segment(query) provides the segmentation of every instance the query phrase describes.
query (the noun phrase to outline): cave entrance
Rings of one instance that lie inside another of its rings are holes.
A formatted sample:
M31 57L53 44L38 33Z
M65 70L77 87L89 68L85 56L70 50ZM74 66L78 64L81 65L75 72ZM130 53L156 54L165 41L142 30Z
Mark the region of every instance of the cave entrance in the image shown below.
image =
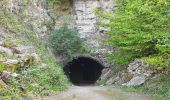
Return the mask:
M96 60L93 59L89 57L79 57L72 60L72 61L66 64L66 66L64 66L64 71L65 73L73 84L78 85L88 85L93 84L100 78L102 71L102 70L104 67L103 65Z

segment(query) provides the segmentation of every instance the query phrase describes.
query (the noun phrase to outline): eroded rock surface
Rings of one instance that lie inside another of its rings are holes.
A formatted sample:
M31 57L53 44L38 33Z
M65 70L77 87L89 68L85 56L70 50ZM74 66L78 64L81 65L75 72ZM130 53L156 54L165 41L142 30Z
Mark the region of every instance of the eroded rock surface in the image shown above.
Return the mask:
M44 0L26 0L22 1L22 0L21 1L15 0L9 0L8 6L12 13L13 12L18 13L19 16L20 14L23 21L24 22L30 24L32 26L33 30L36 34L37 37L44 36L47 31L47 27L46 25L50 19L50 18L46 9ZM27 6L28 5L30 6Z
M150 69L149 65L147 64L142 60L136 60L132 62L131 62L128 67L127 69L129 73L131 73L133 76L131 80L128 82L121 85L124 85L130 87L131 86L135 86L143 84L144 82L153 76L154 72L154 71Z
M3 53L7 56L12 56L13 54L12 50L11 49L0 46L0 53Z
M114 9L116 4L116 3L111 0L73 0L73 14L75 22L75 26L78 31L81 38L85 40L85 45L91 50L91 54L94 54L96 58L102 62L106 67L109 67L109 65L106 60L104 56L104 54L109 52L110 51L109 49L104 47L102 41L106 36L105 31L105 29L98 26L96 23L98 19L97 15L95 15L93 11L95 8L99 8L104 11L108 11Z
M111 77L107 77L108 79L106 83L107 85L116 84L122 84L123 86L127 86L129 87L141 85L149 79L153 77L156 72L155 70L151 69L150 65L145 62L145 61L141 59L137 59L133 61L128 65L127 69L125 69L121 71L117 72L117 74L115 75L110 73L109 76L111 76ZM107 73L104 75L107 75L108 76ZM108 72L109 74L109 71Z

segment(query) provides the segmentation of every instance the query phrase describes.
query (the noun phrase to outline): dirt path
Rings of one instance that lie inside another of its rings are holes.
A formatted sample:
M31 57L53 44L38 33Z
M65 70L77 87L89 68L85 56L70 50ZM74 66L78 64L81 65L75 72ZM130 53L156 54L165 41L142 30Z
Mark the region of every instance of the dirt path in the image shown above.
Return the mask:
M41 99L42 100L153 100L153 98L152 97L148 95L144 95L136 93L130 93L124 92L118 89L106 87L96 86L80 86L82 87L76 86L74 86L72 87L66 91L58 94L49 95L51 96Z

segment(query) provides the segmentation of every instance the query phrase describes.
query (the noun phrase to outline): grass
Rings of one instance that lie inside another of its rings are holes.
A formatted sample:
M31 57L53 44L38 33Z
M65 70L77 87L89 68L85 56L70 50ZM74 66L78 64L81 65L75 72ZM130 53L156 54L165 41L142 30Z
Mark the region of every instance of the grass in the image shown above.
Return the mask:
M7 30L11 32L10 36L11 37L11 35L16 35L17 39L17 41L24 40L27 45L33 45L35 48L36 52L40 57L41 58L41 63L39 63L35 63L31 65L17 71L17 73L20 75L16 78L12 78L12 77L5 81L5 83L9 86L6 88L0 88L0 98L1 98L5 100L17 100L22 98L23 99L28 99L29 96L32 95L39 97L40 96L47 95L50 93L57 91L61 91L67 88L67 81L61 68L56 62L56 61L55 57L51 54L48 48L47 44L44 43L45 40L41 38L41 39L36 38L35 34L30 26L29 23L25 23L20 21L20 17L23 15L17 15L8 11L7 6L7 0L1 0L0 3L1 6L0 11L1 14L0 19L0 25L4 27ZM42 69L38 66L41 66L41 64L42 63L46 64L46 69ZM7 47L11 45L11 43L6 43ZM0 65L0 72L2 67L3 69L3 65ZM13 40L15 40L16 39L12 36Z
M130 92L137 92L141 93L154 95L155 99L154 97L153 100L160 100L158 99L166 100L170 100L170 84L169 86L170 82L170 77L165 75L161 75L161 76L154 78L148 81L142 85L140 86L130 87L120 86L116 86L122 89L123 91Z
M4 69L4 63L0 62L0 71L1 73Z
M34 44L36 47L36 51L39 55L41 59L42 62L46 64L45 70L38 66L41 66L41 64L35 62L34 64L28 67L26 67L17 71L17 73L20 75L16 78L11 78L4 82L8 83L7 84L9 88L10 89L4 89L1 91L0 92L0 96L3 96L3 99L7 100L11 100L11 98L13 98L17 100L20 98L28 98L30 94L33 94L35 96L42 96L47 95L56 91L61 91L66 89L68 85L67 86L67 81L62 70L60 66L58 66L53 55L50 55L44 43L40 40L35 44Z
M146 57L144 57L144 61L149 64L155 69L168 69L170 65L170 60L169 56L170 56L169 54L165 54L163 55L157 55Z

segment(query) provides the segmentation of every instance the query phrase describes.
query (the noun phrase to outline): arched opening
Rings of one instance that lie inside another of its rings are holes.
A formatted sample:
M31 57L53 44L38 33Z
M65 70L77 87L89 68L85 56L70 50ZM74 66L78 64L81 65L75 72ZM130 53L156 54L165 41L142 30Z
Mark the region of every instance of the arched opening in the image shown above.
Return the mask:
M64 71L65 73L73 84L78 85L84 85L93 84L100 78L102 71L102 69L105 67L97 61L91 58L87 57L79 57L77 58L72 60L71 62L67 63L68 64L64 67Z

